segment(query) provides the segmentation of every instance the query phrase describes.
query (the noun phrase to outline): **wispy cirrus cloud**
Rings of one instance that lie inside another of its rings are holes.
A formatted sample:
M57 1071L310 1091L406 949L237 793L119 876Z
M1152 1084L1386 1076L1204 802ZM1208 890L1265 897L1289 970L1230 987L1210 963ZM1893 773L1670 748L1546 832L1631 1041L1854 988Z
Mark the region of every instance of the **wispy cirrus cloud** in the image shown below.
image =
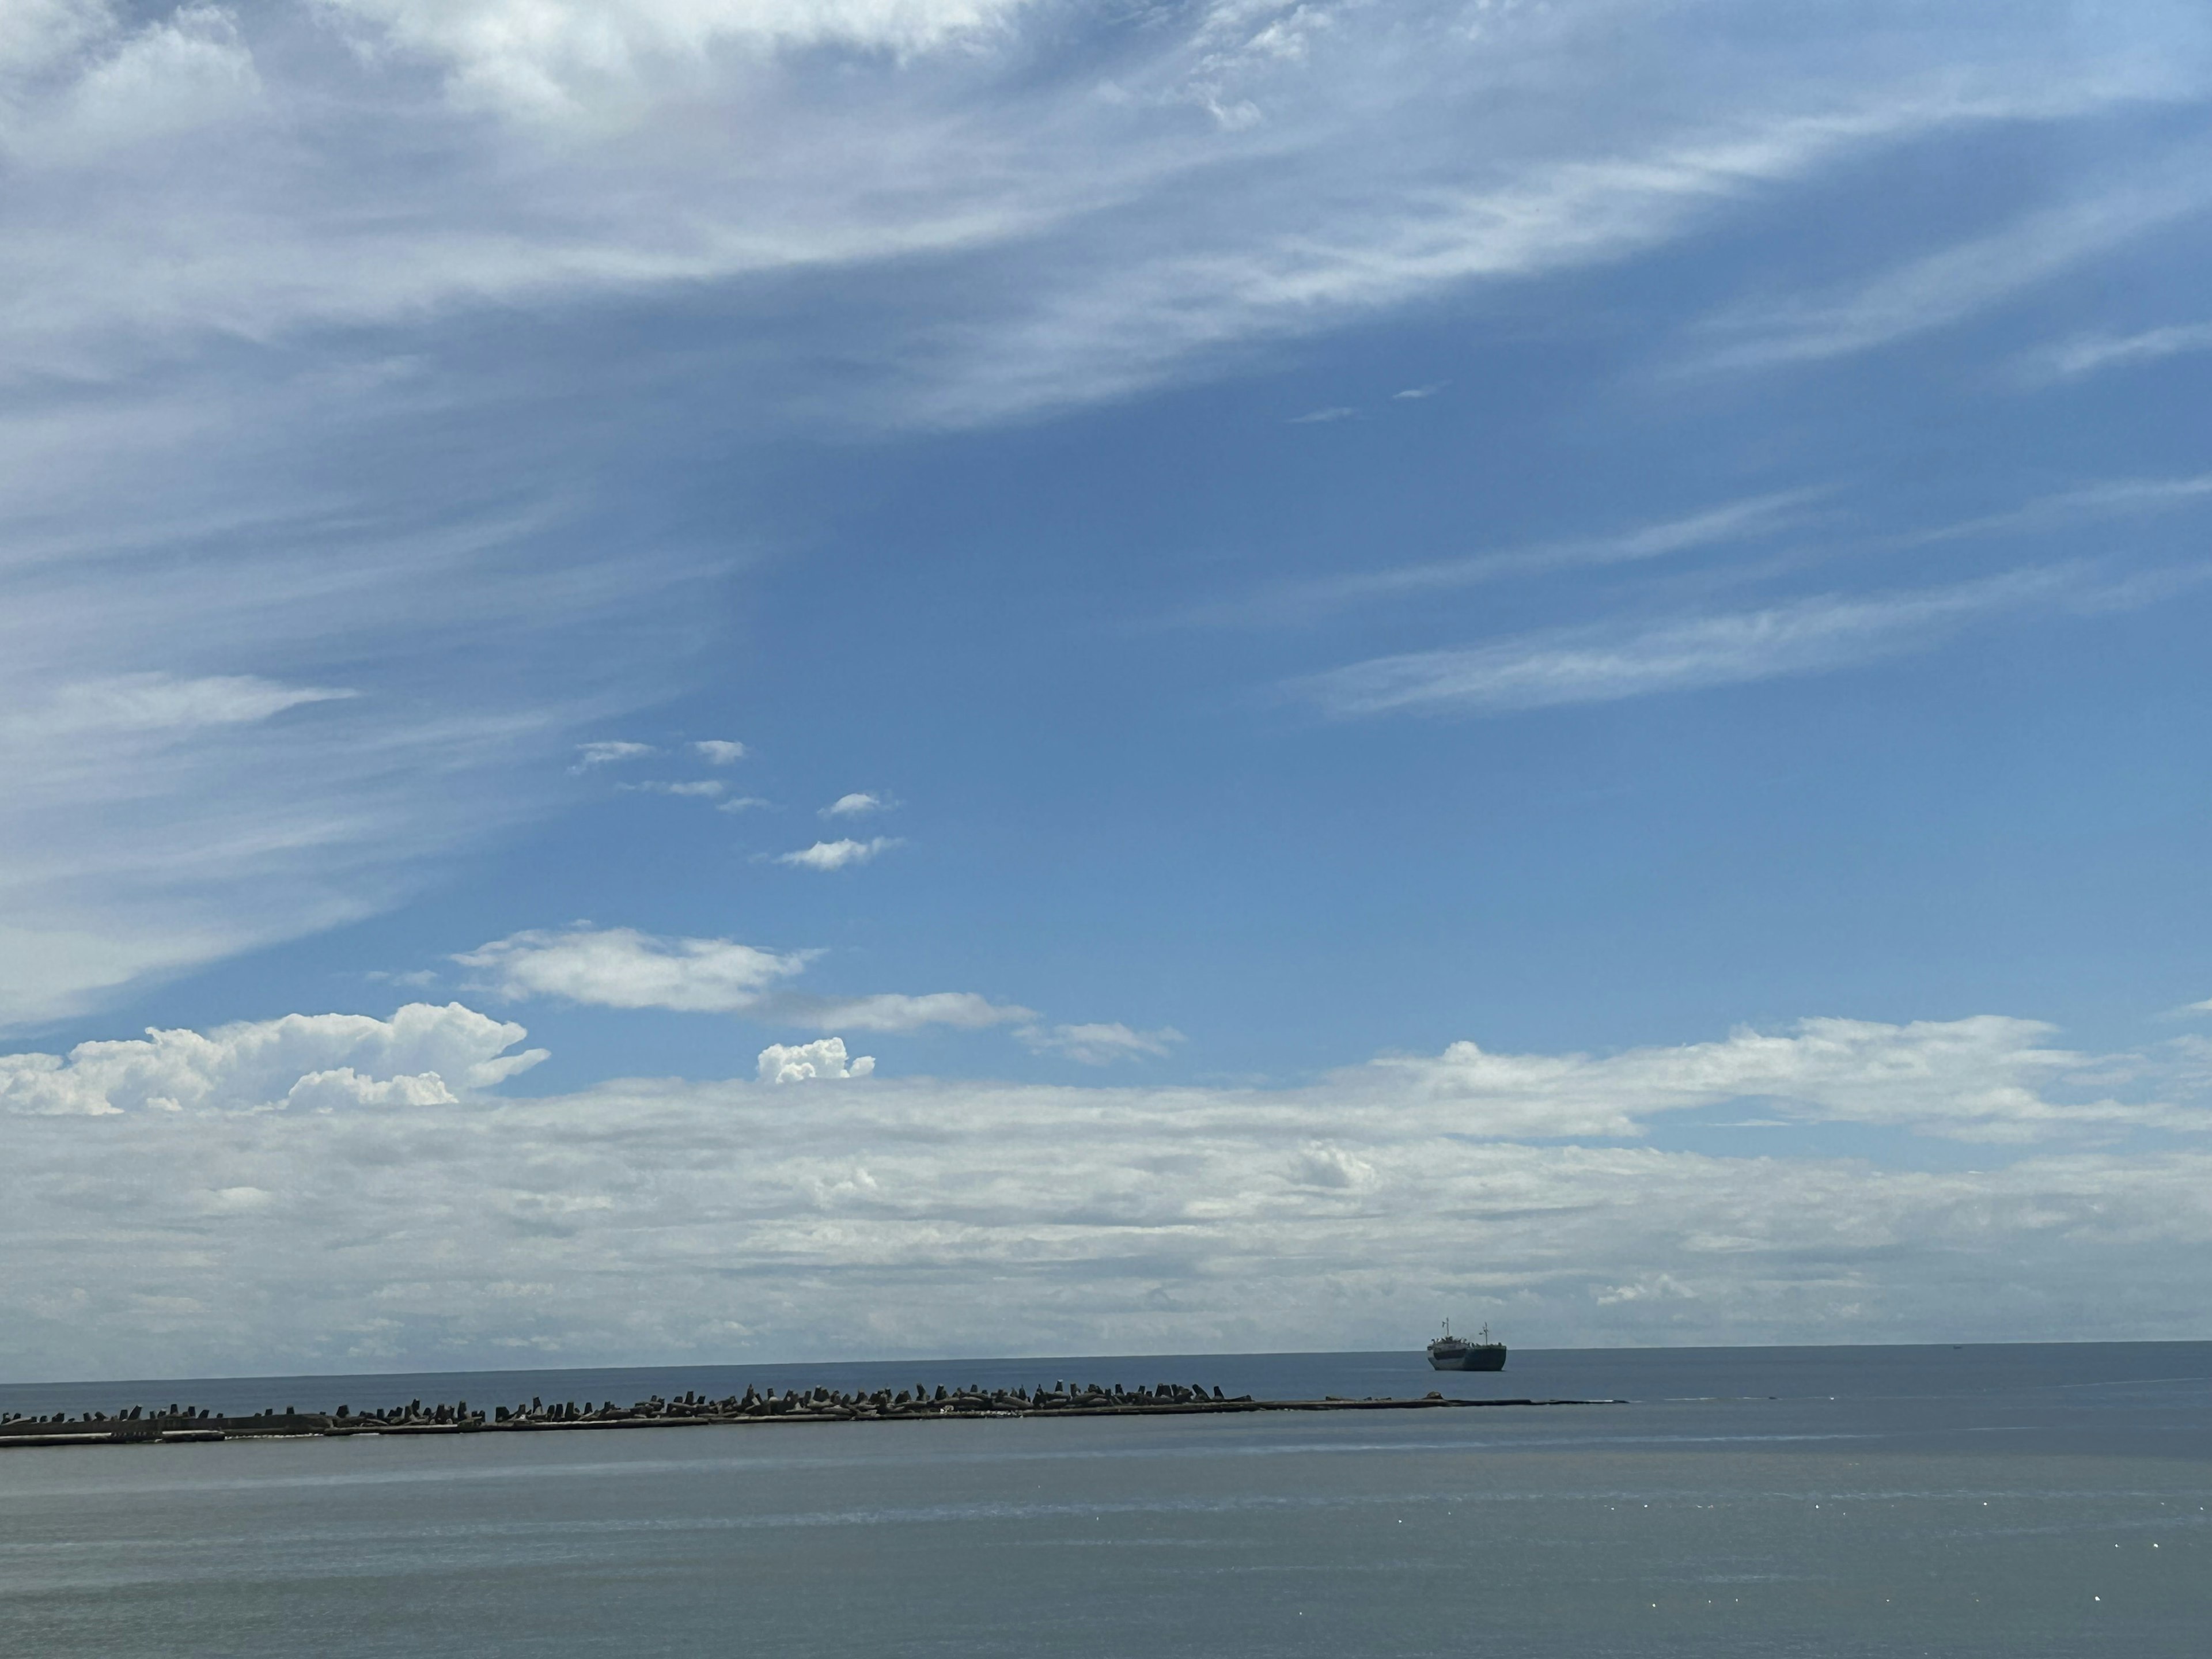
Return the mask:
M1978 16L1898 18L1905 42L1891 58L1820 52L1830 29L1717 0L1698 7L1701 27L1729 33L1731 56L1634 100L1593 87L1668 37L1605 3L1488 13L1472 33L1455 8L1412 9L1387 33L1349 26L1340 4L1206 4L1124 38L1108 64L1085 65L1048 6L1028 0L809 0L805 3L333 0L302 27L335 34L351 52L296 52L270 17L196 6L149 21L92 0L61 0L9 131L50 281L15 324L47 355L134 350L163 334L228 331L263 341L304 326L373 323L529 294L609 293L1064 236L1031 307L965 384L922 389L938 413L1112 394L1211 347L1310 329L1461 283L1587 264L1660 243L1767 185L1898 137L1962 123L2047 118L2172 91L2190 67L2115 26L2096 46L2016 28L1999 51ZM344 165L341 109L386 103L415 117L418 165L398 173ZM827 61L875 87L866 107L898 141L859 149L842 143L847 105L806 96ZM171 256L156 269L99 268L98 258L151 223ZM143 162L148 144L227 172L221 197ZM331 143L276 148L322 110ZM1042 94L1018 66L1043 60L1070 73ZM1572 128L1553 118L1565 97L1585 112Z
M2031 386L2073 380L2109 370L2160 361L2170 357L2212 351L2212 322L2163 326L2123 335L2103 333L2081 335L2023 356L2015 367L2021 379Z
M1913 259L1863 282L1815 295L1745 305L1711 319L1701 331L1711 343L1694 362L1708 369L1755 369L1839 357L1882 346L1954 323L2212 204L2202 155L2187 151L2075 201L2028 212L2007 228Z
M729 561L692 554L624 512L623 447L738 352L759 373L730 441L758 429L978 427L1131 395L1406 305L1627 259L1686 239L1835 166L1948 131L2073 120L2202 91L2204 64L2160 20L2108 18L2094 37L1989 4L1806 15L1723 0L1642 14L1609 3L1400 9L1383 30L1349 7L1222 4L1069 29L1056 7L950 0L913 5L377 0L303 8L137 7L50 0L0 35L9 234L0 245L0 704L35 708L61 684L153 677L355 689L356 699L12 754L0 815L0 1024L65 1017L156 976L389 908L457 852L559 807L559 766L617 767L574 746L677 691L728 608L686 602ZM586 314L656 329L702 294L716 297L696 350L606 376ZM804 848L801 868L861 861L858 841ZM1766 340L1851 306L1828 291ZM609 410L568 394L586 383L636 400ZM817 374L825 337L857 374ZM405 166L367 135L405 130ZM1730 50L1683 56L1686 27Z
M656 756L660 752L655 745L629 740L599 740L578 745L577 757L570 770L579 773L616 763Z
M1187 1039L1172 1026L1141 1031L1120 1022L1030 1026L1015 1033L1016 1038L1036 1053L1057 1054L1085 1065L1104 1066L1118 1060L1168 1057Z
M619 783L616 786L619 792L653 793L679 798L714 799L726 793L726 786L720 781L709 779L678 781L656 780Z
M1337 611L1347 605L1441 592L1570 569L1634 564L1687 551L1772 537L1808 521L1811 503L1830 493L1818 488L1764 494L1614 532L1498 549L1449 559L1379 567L1277 586L1238 600L1183 613L1185 622L1257 625L1304 621Z
M1743 684L1784 676L1824 672L1926 646L1982 617L2051 600L2080 585L2072 571L2033 569L1946 587L1861 596L1828 594L1735 612L1535 633L1462 649L1420 652L1371 659L1297 682L1290 689L1335 714L1353 716L1413 710L1498 714Z
M197 728L252 725L305 705L349 699L360 694L353 690L283 684L260 677L235 675L186 678L167 672L140 672L64 683L39 702L0 714L0 732L18 738L134 733L186 732Z
M1897 533L1884 539L1889 546L1912 547L1981 537L2046 532L2112 519L2141 516L2212 506L2212 472L2177 477L2107 479L2029 500L2017 506L1966 519Z
M963 1030L979 1030L1033 1019L1035 1012L1017 1005L994 1003L975 993L948 992L915 995L884 994L844 999L817 999L793 996L780 1000L772 1012L781 1019L819 1029L852 1030L879 1033L908 1033L934 1025Z

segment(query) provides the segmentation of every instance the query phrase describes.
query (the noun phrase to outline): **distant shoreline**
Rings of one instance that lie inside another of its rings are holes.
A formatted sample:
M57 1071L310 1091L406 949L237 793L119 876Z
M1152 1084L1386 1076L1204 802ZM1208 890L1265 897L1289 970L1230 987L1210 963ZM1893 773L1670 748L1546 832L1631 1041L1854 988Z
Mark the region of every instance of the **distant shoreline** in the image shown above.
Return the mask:
M465 1401L356 1414L342 1405L334 1413L265 1411L246 1417L215 1416L189 1407L44 1416L0 1422L0 1449L22 1449L69 1446L189 1444L242 1440L445 1436L793 1424L1166 1416L1624 1404L1619 1400L1449 1398L1434 1391L1420 1398L1326 1396L1317 1400L1267 1400L1173 1385L1133 1390L1065 1386L1053 1390L948 1390L842 1395L823 1388L800 1393L754 1390L719 1400L653 1398L629 1407L568 1401L471 1411Z

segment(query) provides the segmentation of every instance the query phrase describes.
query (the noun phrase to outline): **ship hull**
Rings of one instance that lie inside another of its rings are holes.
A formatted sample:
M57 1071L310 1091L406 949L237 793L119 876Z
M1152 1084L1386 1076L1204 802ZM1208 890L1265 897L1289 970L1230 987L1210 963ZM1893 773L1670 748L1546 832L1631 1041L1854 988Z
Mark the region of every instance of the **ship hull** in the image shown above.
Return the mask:
M1508 1350L1504 1344L1468 1345L1440 1352L1432 1349L1429 1354L1430 1364L1434 1370L1496 1372L1504 1370Z

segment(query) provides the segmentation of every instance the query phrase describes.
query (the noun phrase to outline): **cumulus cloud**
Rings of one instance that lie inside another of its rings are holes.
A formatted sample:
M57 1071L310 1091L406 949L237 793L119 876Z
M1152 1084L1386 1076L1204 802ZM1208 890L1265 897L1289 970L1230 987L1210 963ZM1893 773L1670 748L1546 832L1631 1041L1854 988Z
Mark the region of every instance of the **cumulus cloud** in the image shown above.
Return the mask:
M461 1010L404 1010L388 1023L325 1017L86 1048L70 1058L15 1056L1 1214L11 1269L0 1285L18 1376L356 1370L492 1364L520 1347L560 1363L619 1363L641 1350L699 1358L844 1352L859 1330L887 1352L1122 1352L1408 1346L1446 1305L1535 1344L2185 1335L2199 1328L2212 1231L2212 1150L2164 1137L2212 1121L2159 1054L2095 1057L2058 1048L2040 1024L2001 1018L1896 1024L1833 1019L1607 1056L1492 1054L1470 1044L1351 1067L1298 1088L1042 1086L874 1077L865 1090L787 1088L868 1072L838 1038L764 1049L753 1082L629 1081L553 1098L447 1103L476 1066L509 1066L520 1030ZM1747 1099L1773 1118L2043 1136L2045 1145L1931 1168L1790 1152L1722 1158L1638 1143L1638 1132L1686 1111ZM492 1286L557 1283L556 1297L516 1299ZM2124 1073L2138 1092L2116 1100L2099 1080ZM101 1123L36 1113L120 1109ZM221 1322L174 1310L222 1305Z
M833 842L817 842L808 848L777 855L775 862L793 866L823 872L832 872L869 862L884 852L903 844L901 839L878 836L865 842L845 837Z
M81 1043L65 1056L33 1053L0 1057L0 1109L25 1114L102 1116L136 1111L232 1111L288 1107L453 1105L463 1093L491 1087L547 1058L545 1049L508 1053L528 1035L524 1026L499 1021L454 1003L407 1005L388 1020L345 1014L297 1015L223 1026L208 1032L149 1029L144 1038Z
M1035 1018L1031 1010L994 1003L975 993L881 994L845 999L806 995L783 988L821 954L813 951L773 951L723 939L658 937L629 928L599 929L582 925L565 930L522 932L453 958L478 972L484 988L505 999L544 996L606 1007L749 1014L765 1020L825 1030L834 1027L883 1033L909 1032L933 1025L973 1030Z
M876 1061L870 1055L848 1058L842 1037L830 1036L802 1045L771 1044L761 1051L757 1058L757 1075L760 1081L771 1084L863 1078L872 1074Z
M1166 1058L1185 1037L1171 1026L1142 1032L1121 1023L1090 1023L1028 1027L1014 1034L1034 1052L1056 1054L1085 1065L1103 1066L1121 1059Z
M721 766L733 764L746 757L748 751L744 743L725 739L702 739L692 743L691 748L709 764Z
M888 803L874 793L856 792L844 794L822 810L822 817L863 816L884 810Z
M659 938L629 928L576 928L562 931L526 931L487 944L453 959L481 974L491 992L506 999L550 996L580 1003L621 1008L726 1012L752 1009L772 988L804 970L812 953L769 951L724 939Z

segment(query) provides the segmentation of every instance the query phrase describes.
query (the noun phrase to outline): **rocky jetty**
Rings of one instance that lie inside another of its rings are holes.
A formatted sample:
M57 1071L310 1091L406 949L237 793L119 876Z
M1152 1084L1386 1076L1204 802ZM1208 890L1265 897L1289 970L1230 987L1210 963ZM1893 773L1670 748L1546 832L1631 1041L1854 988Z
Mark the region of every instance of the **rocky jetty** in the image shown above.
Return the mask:
M1618 1401L1520 1399L1450 1400L1434 1391L1420 1398L1348 1397L1279 1401L1224 1395L1218 1387L1160 1382L1128 1390L1123 1385L1072 1384L1063 1380L1047 1389L929 1387L844 1394L823 1386L795 1390L756 1389L714 1400L690 1391L673 1400L655 1396L625 1406L609 1401L543 1401L471 1408L466 1401L427 1404L421 1401L359 1411L344 1403L329 1413L301 1413L291 1406L242 1417L221 1416L188 1404L67 1414L0 1416L0 1448L98 1444L175 1443L247 1438L525 1432L749 1425L999 1418L1126 1416L1593 1405Z

